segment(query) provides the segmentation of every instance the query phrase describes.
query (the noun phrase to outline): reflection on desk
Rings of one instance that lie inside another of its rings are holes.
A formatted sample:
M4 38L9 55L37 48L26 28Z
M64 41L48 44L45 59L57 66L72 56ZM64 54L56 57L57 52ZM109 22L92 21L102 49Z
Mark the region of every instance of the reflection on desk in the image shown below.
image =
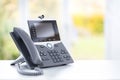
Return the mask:
M32 80L78 80L82 79L83 80L85 79L90 80L90 79L95 80L103 80L108 79L106 80L111 79L109 80L116 79L120 79L120 61L104 60L83 60L75 61L75 63L67 65L56 67L47 68L43 68L44 73L43 75L35 76L26 76L22 75L17 72L15 67L11 66L10 67L11 60L1 60L0 63L0 80L24 80L22 79L27 80L27 79Z

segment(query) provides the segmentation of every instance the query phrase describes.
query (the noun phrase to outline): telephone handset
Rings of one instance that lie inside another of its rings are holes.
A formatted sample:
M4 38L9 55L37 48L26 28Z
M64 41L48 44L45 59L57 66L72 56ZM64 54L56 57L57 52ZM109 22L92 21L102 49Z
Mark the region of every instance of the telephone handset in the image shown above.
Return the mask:
M41 57L40 56L37 49L36 48L33 43L29 36L28 36L26 32L19 28L17 28L15 27L13 31L13 32L10 33L10 34L13 39L15 43L21 54L24 58L18 60L20 60L24 59L23 62L24 60L27 64L27 67L30 69L35 69L35 68L39 66L37 65L42 65ZM42 71L40 70L37 71L39 72L35 71L28 71L27 69L27 72L19 69L20 65L16 66L18 67L18 72L22 74L35 75L42 74ZM17 64L18 64L21 62L19 61Z

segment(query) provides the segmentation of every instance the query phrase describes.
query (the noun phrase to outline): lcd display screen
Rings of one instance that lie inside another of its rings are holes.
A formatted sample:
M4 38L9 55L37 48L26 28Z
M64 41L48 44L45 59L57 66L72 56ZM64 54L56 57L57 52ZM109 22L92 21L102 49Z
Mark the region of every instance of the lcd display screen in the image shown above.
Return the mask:
M37 38L46 37L51 37L55 36L55 33L52 23L34 23L35 31L36 29L36 34Z
M42 20L44 21L36 20L30 20L29 19L28 24L30 31L31 39L35 42L39 42L54 41L59 41L60 39L58 29L57 24L55 20Z

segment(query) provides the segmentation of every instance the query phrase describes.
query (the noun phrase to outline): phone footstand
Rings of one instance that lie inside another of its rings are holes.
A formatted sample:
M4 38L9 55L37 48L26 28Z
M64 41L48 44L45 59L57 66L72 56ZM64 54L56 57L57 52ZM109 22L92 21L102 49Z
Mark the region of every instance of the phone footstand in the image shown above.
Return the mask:
M15 61L11 63L11 65L15 65L16 64L25 62L25 61L22 55L18 57Z

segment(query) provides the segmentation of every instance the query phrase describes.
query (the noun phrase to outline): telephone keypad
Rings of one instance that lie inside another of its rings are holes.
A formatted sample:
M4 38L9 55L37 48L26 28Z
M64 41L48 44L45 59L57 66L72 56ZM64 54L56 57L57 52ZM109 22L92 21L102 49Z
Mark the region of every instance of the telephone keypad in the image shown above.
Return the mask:
M60 56L60 55L56 53L56 50L52 51L48 54L51 56L51 57L54 63L58 62L62 62L63 61Z
M49 66L47 67L51 66L55 66L65 64L72 63L73 61L70 55L62 43L61 42L53 45L50 44L51 45L48 44L46 45L36 45L36 46L38 50L40 55L43 62L43 65L45 65L41 67L45 67ZM51 48L52 46L52 49L49 48ZM49 47L47 46L49 45Z

